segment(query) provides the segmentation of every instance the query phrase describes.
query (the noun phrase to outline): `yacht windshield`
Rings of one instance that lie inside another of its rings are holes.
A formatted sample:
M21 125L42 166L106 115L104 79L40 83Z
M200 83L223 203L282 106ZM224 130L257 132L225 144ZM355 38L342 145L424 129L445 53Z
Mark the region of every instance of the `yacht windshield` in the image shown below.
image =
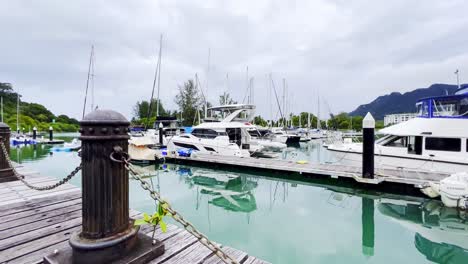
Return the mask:
M429 115L429 110L428 103L425 101L421 102L418 102L416 105L417 111L417 115L421 117L428 117Z
M432 100L433 112L433 116L442 117L457 117L468 116L468 98L446 99L441 98L443 99L434 99Z

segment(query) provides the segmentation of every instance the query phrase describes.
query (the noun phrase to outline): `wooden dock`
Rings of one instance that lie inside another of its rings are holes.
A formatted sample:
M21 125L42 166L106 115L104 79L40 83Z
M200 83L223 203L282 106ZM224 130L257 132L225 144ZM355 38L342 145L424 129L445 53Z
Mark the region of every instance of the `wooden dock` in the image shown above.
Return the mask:
M18 181L11 182L0 183L0 263L41 263L44 256L57 250L59 251L67 247L70 234L80 229L81 225L81 189L68 183L50 191L37 191L31 190ZM168 225L167 232L163 233L158 227L155 238L165 243L165 253L149 263L223 263L221 260L186 231L174 225ZM233 257L243 264L262 264L266 262L251 256L246 253L226 246L222 246L226 253ZM40 185L56 182L56 180L49 177L45 177L20 166L16 168L29 182ZM151 235L152 228L144 225L139 231ZM140 218L141 213L131 210L130 214L132 218Z
M335 178L351 178L360 183L373 184L379 184L385 182L411 185L418 188L425 186L430 182L437 182L451 175L446 173L431 171L422 171L405 169L375 168L375 175L374 179L363 178L362 175L361 167L336 164L312 163L300 164L294 161L261 158L225 156L210 154L205 154L197 153L191 157L186 157L174 156L166 157L167 161L171 162L191 164L201 164L219 167L234 167L241 168L247 171L257 170L264 171L294 173L305 174L330 177Z

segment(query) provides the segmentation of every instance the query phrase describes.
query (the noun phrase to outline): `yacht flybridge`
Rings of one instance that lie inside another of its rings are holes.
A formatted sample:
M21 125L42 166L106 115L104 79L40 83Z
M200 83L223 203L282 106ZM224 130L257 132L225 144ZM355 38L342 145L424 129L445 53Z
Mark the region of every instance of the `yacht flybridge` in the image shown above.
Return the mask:
M168 143L168 151L175 151L182 148L187 148L204 153L210 153L222 155L245 157L260 154L265 147L253 138L251 134L259 133L254 125L250 123L254 116L255 105L247 104L233 104L208 108L210 115L204 119L202 124L194 126L191 134L185 134L178 136L174 136Z
M416 105L418 116L411 120L382 129L380 133L386 136L376 141L375 152L375 167L397 167L405 169L413 169L430 170L453 173L464 171L468 171L468 89L466 88L458 91L453 95L424 98L419 100ZM328 146L328 150L332 151L341 162L348 163L361 163L362 143L336 143Z

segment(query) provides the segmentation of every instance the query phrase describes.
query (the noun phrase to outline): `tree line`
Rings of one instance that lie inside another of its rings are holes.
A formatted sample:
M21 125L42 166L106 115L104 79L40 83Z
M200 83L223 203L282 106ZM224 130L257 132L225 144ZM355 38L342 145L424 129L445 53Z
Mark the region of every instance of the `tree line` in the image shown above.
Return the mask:
M55 131L62 132L76 132L79 128L79 121L66 115L55 115L49 110L41 104L25 102L21 100L21 95L14 91L12 84L0 82L0 95L3 99L3 113L4 122L9 125L12 131L20 130L26 132L32 130L34 126L40 131L47 131L51 125ZM19 109L19 127L17 127L17 103L18 97L20 98Z

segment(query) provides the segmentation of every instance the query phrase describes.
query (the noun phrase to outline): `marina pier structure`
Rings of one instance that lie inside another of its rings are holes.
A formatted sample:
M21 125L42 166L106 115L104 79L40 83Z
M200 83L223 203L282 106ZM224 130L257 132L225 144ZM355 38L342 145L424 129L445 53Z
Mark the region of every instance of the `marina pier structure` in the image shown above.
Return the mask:
M52 178L42 176L10 161L7 148L7 136L2 133L0 171L4 172L0 177L0 196L0 263L190 263L227 263L258 264L267 263L241 251L211 242L193 227L187 228L190 224L185 222L185 230L174 225L159 226L155 229L151 226L134 227L134 219L143 217L141 213L129 209L128 194L129 166L125 161L128 144L128 121L117 112L96 110L85 117L81 124L81 139L83 143L81 162L72 173L58 182ZM82 172L82 190L66 182L81 170ZM176 221L183 218L166 203L167 207ZM2 123L1 132L9 133L9 128ZM149 190L153 197L154 191Z

